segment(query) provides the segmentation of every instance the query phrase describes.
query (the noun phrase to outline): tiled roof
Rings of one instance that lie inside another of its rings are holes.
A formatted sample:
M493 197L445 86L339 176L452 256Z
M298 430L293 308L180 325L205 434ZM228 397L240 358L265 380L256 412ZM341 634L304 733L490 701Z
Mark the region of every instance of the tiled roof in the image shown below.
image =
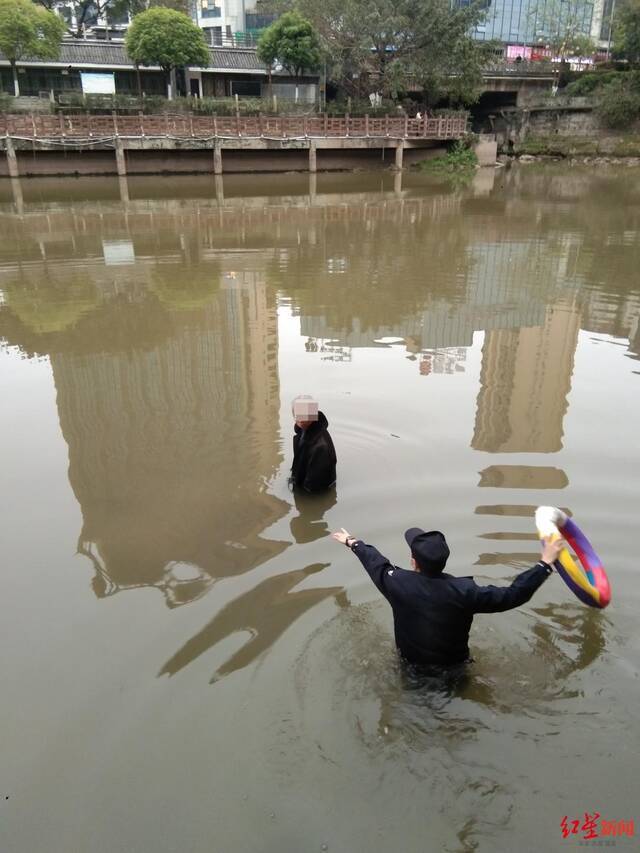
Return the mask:
M239 49L211 48L212 62L213 67L217 68L245 70L253 70L266 72L266 66L259 60L255 49L249 49L245 48Z
M54 62L48 61L36 61L38 65L86 65L110 67L119 66L134 66L127 54L123 43L101 41L77 40L66 40L62 42L59 59ZM207 68L234 71L252 71L266 73L266 66L259 61L255 49L245 48L210 48L211 61ZM0 61L7 61L0 52Z

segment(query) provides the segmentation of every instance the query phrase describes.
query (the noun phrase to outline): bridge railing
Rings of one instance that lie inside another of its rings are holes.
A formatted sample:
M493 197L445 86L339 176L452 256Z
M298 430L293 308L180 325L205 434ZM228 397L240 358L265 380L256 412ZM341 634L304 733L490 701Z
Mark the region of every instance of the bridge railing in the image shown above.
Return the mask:
M221 117L169 113L160 115L61 115L15 114L0 115L0 135L37 139L106 139L116 137L163 137L183 139L244 138L302 139L307 138L361 138L434 139L438 140L459 138L467 132L467 118L462 116L411 118L402 116L372 117L287 116Z

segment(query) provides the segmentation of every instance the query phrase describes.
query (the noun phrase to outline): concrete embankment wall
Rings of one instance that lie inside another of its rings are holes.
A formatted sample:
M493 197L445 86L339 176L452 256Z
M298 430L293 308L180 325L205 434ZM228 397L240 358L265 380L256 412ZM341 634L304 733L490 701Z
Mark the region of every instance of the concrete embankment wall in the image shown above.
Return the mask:
M640 126L635 126L623 131L616 131L602 126L590 100L586 98L560 99L557 102L515 110L504 110L493 122L500 150L504 153L523 153L571 156L584 154L591 155L606 155L618 157L636 157L640 155Z
M19 176L92 175L108 175L117 173L115 153L111 150L27 150L16 150ZM214 171L213 151L209 149L195 150L127 150L125 154L127 174L179 174L198 173L209 174ZM307 149L293 149L261 151L224 149L222 153L223 173L309 171L309 153ZM317 149L317 171L364 169L387 169L394 166L395 152L393 148ZM443 143L427 148L406 148L403 153L405 167L445 152ZM10 176L6 157L0 155L0 176Z

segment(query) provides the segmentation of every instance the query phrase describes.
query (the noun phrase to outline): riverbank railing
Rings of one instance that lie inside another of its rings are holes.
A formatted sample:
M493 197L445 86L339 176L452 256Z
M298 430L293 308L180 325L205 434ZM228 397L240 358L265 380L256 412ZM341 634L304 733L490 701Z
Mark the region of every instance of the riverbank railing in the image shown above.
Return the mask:
M242 138L257 138L281 140L315 138L387 138L411 140L439 140L458 139L467 132L467 116L452 116L413 118L401 116L372 117L288 116L209 116L167 113L159 115L78 115L10 114L0 115L0 136L46 140L70 140L103 139L115 137L161 137L181 139Z

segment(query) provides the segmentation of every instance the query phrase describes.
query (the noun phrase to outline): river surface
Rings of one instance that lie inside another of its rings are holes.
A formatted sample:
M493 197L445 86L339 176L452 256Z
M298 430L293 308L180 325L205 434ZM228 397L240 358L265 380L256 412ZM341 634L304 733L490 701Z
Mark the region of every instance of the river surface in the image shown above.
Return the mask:
M0 183L0 515L2 528L0 849L5 853L314 853L427 853L445 851L566 851L585 843L584 815L638 822L639 583L637 539L640 497L640 182L634 169L586 170L533 165L479 172L471 183L439 181L419 175L299 175L172 178L38 180ZM470 640L475 661L465 676L444 680L407 673L395 657L390 611L354 556L327 535L342 525L407 567L406 526L443 529L451 546L450 572L504 585L539 555L532 514L540 503L568 507L603 559L612 584L612 604L604 611L587 608L554 574L527 605L508 613L476 617ZM337 489L317 499L293 497L286 483L292 456L290 400L301 392L317 396L330 424L339 459ZM580 832L563 839L561 820L580 820ZM637 849L637 836L616 838L617 850Z

